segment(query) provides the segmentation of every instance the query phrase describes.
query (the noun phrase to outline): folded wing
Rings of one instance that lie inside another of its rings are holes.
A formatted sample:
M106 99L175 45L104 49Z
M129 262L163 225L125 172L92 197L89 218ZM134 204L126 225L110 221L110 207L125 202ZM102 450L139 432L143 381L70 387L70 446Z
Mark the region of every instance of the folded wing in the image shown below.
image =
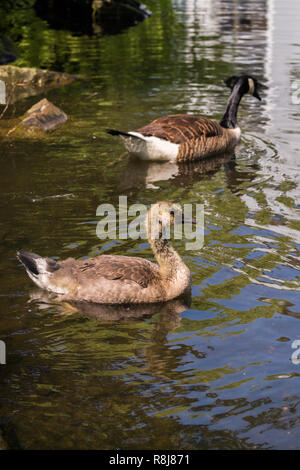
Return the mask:
M104 278L110 280L129 280L137 283L143 288L148 287L155 279L159 277L159 269L157 265L145 259L118 255L102 255L86 261L74 261L73 269L77 271L77 275L78 281L83 280ZM65 262L67 265L68 261Z
M224 133L222 127L216 122L210 119L184 114L180 114L176 115L170 115L161 117L155 120L151 123L139 129L137 131L145 136L152 136L167 140L173 143L180 144L193 140L199 139L201 136L212 137L220 136Z

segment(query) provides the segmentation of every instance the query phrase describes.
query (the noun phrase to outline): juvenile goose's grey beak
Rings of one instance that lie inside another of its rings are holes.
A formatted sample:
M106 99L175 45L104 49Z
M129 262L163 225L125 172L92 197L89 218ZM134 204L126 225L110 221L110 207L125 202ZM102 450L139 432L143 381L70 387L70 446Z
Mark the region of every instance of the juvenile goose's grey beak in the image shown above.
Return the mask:
M182 223L188 223L197 224L197 222L195 218L191 217L184 216L184 214L182 214Z

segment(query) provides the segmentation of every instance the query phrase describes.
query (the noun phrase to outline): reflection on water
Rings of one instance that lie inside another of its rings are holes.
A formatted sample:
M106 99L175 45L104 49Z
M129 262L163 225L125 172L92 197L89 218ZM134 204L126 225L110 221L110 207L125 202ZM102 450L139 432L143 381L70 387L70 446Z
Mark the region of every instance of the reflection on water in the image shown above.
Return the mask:
M201 175L208 174L212 174L220 169L224 164L224 169L234 168L235 162L235 154L233 152L222 155L218 155L212 158L192 162L188 162L184 164L178 164L171 162L158 163L154 162L141 161L132 157L128 159L128 163L123 172L120 178L119 187L121 192L139 189L146 187L148 189L156 189L160 187L154 184L160 181L167 181L173 178L179 186L184 186L189 182L197 180Z
M141 319L145 317L150 317L159 312L161 317L168 315L168 323L170 331L180 322L179 314L189 308L179 299L167 302L150 304L116 305L95 304L87 302L68 302L62 301L61 296L56 294L51 294L40 289L30 292L30 302L37 302L38 308L42 310L55 307L59 314L68 315L76 312L102 322L113 322L122 320L137 319Z
M299 136L298 127L300 112L291 95L296 92L291 84L299 75L298 3L290 0L281 4L279 0L231 1L148 0L147 6L154 14L138 26L113 37L80 37L66 31L54 31L32 14L26 27L23 23L29 12L18 16L12 33L21 38L18 43L19 64L49 67L77 74L82 78L64 89L51 90L46 97L64 110L70 118L63 127L48 135L42 142L6 140L1 144L1 309L0 338L7 343L7 365L1 367L0 428L11 448L179 449L299 448L300 411L299 392L300 366L292 362L293 342L299 338L300 290ZM57 258L94 256L101 253L136 255L154 259L148 244L138 240L99 241L96 237L96 209L103 201L118 205L119 195L128 195L128 203L152 204L160 200L205 204L205 243L201 252L184 251L184 242L173 242L193 273L192 301L179 300L163 305L114 308L56 303L43 293L32 293L32 284L15 258L15 252L21 248ZM249 72L269 86L260 105L245 97L238 111L243 140L233 154L189 165L146 163L133 160L123 151L122 144L106 135L105 128L134 129L165 113L190 112L220 119L229 95L222 82L225 76ZM1 123L8 128L12 120L36 101L30 97L8 111Z

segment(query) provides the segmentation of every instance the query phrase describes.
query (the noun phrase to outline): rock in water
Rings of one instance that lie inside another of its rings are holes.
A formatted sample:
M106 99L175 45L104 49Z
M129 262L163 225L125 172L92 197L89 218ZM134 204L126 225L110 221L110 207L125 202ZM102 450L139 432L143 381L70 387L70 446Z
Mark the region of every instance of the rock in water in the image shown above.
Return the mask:
M40 101L34 105L27 111L26 116L22 121L21 124L26 127L31 131L40 130L45 132L49 130L52 130L67 121L67 115L61 110L45 98Z
M11 65L5 65L0 68L0 80L4 81L6 86L6 94L10 104L30 96L37 95L54 88L62 86L72 82L77 78L67 73L64 73L27 67L19 67Z

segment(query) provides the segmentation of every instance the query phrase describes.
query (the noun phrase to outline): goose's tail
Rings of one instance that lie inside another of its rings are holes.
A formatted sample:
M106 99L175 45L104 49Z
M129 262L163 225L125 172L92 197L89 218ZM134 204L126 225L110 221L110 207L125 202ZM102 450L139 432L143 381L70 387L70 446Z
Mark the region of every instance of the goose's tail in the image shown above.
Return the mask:
M114 136L118 136L122 138L122 137L126 139L127 138L132 138L140 140L146 140L144 136L141 134L137 132L131 132L129 133L117 130L111 129L107 129L107 133Z
M49 258L44 258L34 253L27 252L23 250L17 251L17 257L24 266L28 275L38 286L43 288L47 288L48 282L53 273L59 269L60 269L61 265L54 260Z
M111 129L107 129L107 133L114 136L119 136L130 137L132 136L128 133L122 131Z

